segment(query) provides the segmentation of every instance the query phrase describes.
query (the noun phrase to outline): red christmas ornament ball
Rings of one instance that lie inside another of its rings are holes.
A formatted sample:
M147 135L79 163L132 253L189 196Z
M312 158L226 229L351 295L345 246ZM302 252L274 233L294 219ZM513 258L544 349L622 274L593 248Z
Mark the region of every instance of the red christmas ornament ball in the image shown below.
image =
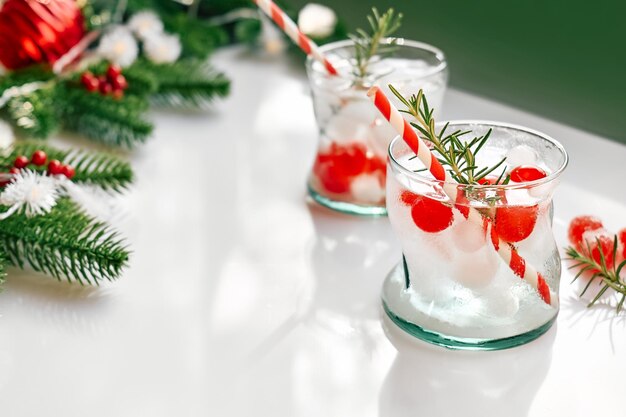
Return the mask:
M81 40L85 34L85 25L82 13L75 0L8 0L4 1L0 0L0 61L7 69L19 69L30 65L42 63L52 64L65 54Z

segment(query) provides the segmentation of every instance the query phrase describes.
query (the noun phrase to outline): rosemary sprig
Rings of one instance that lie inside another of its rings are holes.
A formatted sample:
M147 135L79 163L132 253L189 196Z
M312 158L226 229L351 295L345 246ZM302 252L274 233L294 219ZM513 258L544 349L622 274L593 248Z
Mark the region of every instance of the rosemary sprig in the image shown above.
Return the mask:
M448 171L454 180L462 184L477 184L493 172L503 168L495 184L507 184L511 178L506 174L505 157L491 167L477 167L475 157L489 139L492 131L490 128L483 136L476 136L467 142L464 137L472 132L458 130L446 134L449 125L447 122L438 133L435 128L435 120L433 116L433 109L429 108L427 100L421 88L417 95L412 95L408 100L396 89L389 84L390 91L406 106L406 110L399 111L412 115L417 122L410 122L421 134L422 138L433 144L433 150L437 153L438 159Z
M599 263L590 256L580 252L572 246L566 248L567 259L574 262L568 269L580 268L572 281L572 284L582 275L586 272L592 272L592 275L579 296L582 297L587 291L596 279L600 279L599 283L601 288L592 300L586 307L592 307L607 290L611 289L622 295L615 309L618 314L623 309L626 298L626 281L620 277L620 273L626 265L626 259L618 265L615 259L617 259L618 241L617 235L614 238L614 242L612 251L613 259L612 265L607 265L607 261L601 247L599 239L597 241L597 245L600 259ZM588 240L586 246L588 255L592 253Z
M371 28L371 34L362 29L357 29L355 34L348 35L355 45L355 58L356 62L355 69L355 75L361 79L365 78L368 74L368 67L371 61L374 56L387 54L393 51L397 39L392 39L388 45L381 45L380 41L385 38L390 36L400 28L403 16L401 13L397 13L391 8L381 15L376 8L372 8L372 14L367 16L367 19Z

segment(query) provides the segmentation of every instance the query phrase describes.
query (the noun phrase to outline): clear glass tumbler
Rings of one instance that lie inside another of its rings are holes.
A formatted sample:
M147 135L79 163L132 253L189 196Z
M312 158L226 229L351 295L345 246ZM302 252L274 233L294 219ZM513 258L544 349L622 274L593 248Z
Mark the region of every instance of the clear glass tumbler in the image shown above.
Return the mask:
M422 88L429 98L431 107L440 110L448 78L447 64L443 53L430 45L398 38L391 53L382 57L374 57L368 68L368 76L360 79L354 72L355 53L353 41L347 40L324 45L321 49L337 69L340 76L330 76L322 65L309 57L306 67L312 92L315 114L319 130L319 147L308 183L309 194L320 204L345 213L365 215L385 215L386 154L388 145L396 134L365 95L372 85L378 85L391 97L388 87L390 83L404 95ZM391 40L385 39L380 43L388 46ZM396 105L400 105L399 101L391 101Z
M443 190L453 186L434 180L399 136L389 146L387 186L387 209L392 228L400 240L403 252L402 260L388 275L383 285L382 298L384 311L395 324L413 336L431 343L457 349L490 350L508 348L533 340L548 330L555 320L558 312L558 296L561 262L552 229L552 194L568 161L567 153L557 141L541 133L521 127L500 123L476 121L450 122L449 131L472 131L472 136L484 135L491 128L491 136L476 157L476 166L492 166L506 155L507 169L531 166L543 171L547 176L531 181L510 182L506 185L454 185L457 192L456 204L452 204ZM496 249L505 244L513 256L506 262ZM538 275L531 275L532 268L539 272L547 286L533 282ZM474 217L477 221L468 220L468 210L476 210L481 216ZM550 302L544 300L549 293Z

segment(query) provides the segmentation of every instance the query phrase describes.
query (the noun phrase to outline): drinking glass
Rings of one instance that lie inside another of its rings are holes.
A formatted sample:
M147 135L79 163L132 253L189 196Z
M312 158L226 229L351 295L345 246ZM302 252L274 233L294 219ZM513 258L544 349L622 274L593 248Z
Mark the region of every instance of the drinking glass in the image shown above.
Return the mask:
M439 111L447 83L448 75L447 65L444 55L439 49L423 43L397 38L389 54L373 57L368 68L368 75L362 79L355 74L355 49L352 40L336 42L324 45L321 49L339 72L338 76L329 75L323 65L309 57L306 66L312 93L315 114L319 130L319 141L318 150L308 182L308 191L312 198L320 204L345 213L365 215L385 215L386 154L389 143L396 134L372 104L366 94L369 88L375 84L391 95L388 87L390 83L403 94L423 89L428 96L431 106ZM380 47L389 47L392 39L383 39ZM398 106L400 101L392 101Z
M388 275L383 285L382 298L384 311L395 324L413 336L431 343L457 349L490 350L508 348L531 341L547 331L554 322L558 312L558 296L561 262L552 229L552 194L569 159L565 151L557 141L542 133L522 127L502 123L477 121L458 121L449 123L448 131L471 131L472 136L485 135L491 128L491 136L476 156L476 167L492 166L504 157L508 171L518 166L530 166L546 173L544 178L518 183L512 181L505 185L472 185L446 184L432 177L399 136L389 146L387 185L387 209L392 228L400 241L403 253L402 260ZM444 190L456 187L457 197L453 205ZM502 244L511 256L508 261L497 252ZM475 210L481 216L468 216L469 210Z

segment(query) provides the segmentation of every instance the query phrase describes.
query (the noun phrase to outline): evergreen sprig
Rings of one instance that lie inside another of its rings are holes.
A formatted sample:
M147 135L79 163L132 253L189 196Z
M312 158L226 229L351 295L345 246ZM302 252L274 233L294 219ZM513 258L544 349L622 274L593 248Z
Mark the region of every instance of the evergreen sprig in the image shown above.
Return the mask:
M621 272L626 266L626 259L617 265L618 238L616 234L612 250L612 262L608 262L603 251L601 250L602 246L599 239L596 241L600 259L600 263L587 254L593 254L590 243L586 240L586 253L580 252L572 246L566 248L566 252L568 259L574 263L568 269L578 269L572 283L585 273L589 271L592 275L579 296L582 297L587 291L595 280L599 279L600 289L588 305L589 308L594 305L607 290L611 289L622 296L621 297L616 307L616 312L618 313L623 309L626 298L626 280L620 277Z
M138 143L144 142L153 130L153 125L142 117L149 105L146 99L140 96L128 95L121 100L117 100L109 96L103 96L97 93L92 93L70 81L63 85L63 90L59 92L57 105L61 113L63 126L68 129L82 134L90 138L104 143L108 145L123 146L131 148Z
M506 160L506 156L493 166L477 167L475 157L489 139L491 132L490 128L485 135L477 136L467 142L460 138L472 132L458 130L450 133L446 133L449 123L445 124L437 134L433 114L434 109L429 108L427 100L420 88L418 95L412 95L408 100L396 89L389 84L390 91L405 105L406 109L399 111L412 115L418 123L411 121L411 125L419 131L424 139L433 145L433 149L437 154L439 162L446 167L453 179L462 184L478 184L490 174L500 168ZM506 172L506 165L495 183L496 184L507 184L510 179Z
M134 74L142 74L146 78L148 73L156 83L156 91L151 95L151 99L155 104L180 107L205 107L217 97L224 97L229 93L230 81L222 74L216 71L205 62L197 59L183 59L171 64L155 64L143 59L136 62L129 71L129 79L132 84Z
M55 88L52 84L51 86L38 90L26 95L13 98L7 103L5 111L6 117L14 127L17 133L24 137L38 139L45 139L59 129L59 116L54 102L55 94Z
M34 270L48 274L60 280L65 279L69 282L77 281L81 284L98 285L101 280L113 280L119 277L129 258L129 253L122 240L106 225L92 218L79 209L76 204L66 198L61 198L49 214L41 216L28 217L24 214L17 213L0 222L0 248L6 253L7 261L18 268L32 267ZM8 208L2 207L0 211L4 211Z
M361 28L357 29L355 34L350 34L349 37L354 42L355 50L355 75L360 78L365 78L368 74L368 68L373 58L390 53L395 49L396 39L392 39L388 44L382 46L381 41L385 38L389 37L399 29L401 25L403 14L397 13L391 8L381 15L376 8L372 8L372 14L366 17L370 26L370 34Z
M29 156L36 150L43 150L47 155L49 160L56 159L65 164L71 165L75 170L74 182L87 184L96 185L106 190L121 191L129 186L133 179L133 172L129 163L112 154L101 152L90 152L82 150L61 150L33 141L20 141L13 145L8 152L0 155L0 166L6 170L11 167L16 157L20 155ZM40 172L46 171L46 167L29 166L29 168Z

